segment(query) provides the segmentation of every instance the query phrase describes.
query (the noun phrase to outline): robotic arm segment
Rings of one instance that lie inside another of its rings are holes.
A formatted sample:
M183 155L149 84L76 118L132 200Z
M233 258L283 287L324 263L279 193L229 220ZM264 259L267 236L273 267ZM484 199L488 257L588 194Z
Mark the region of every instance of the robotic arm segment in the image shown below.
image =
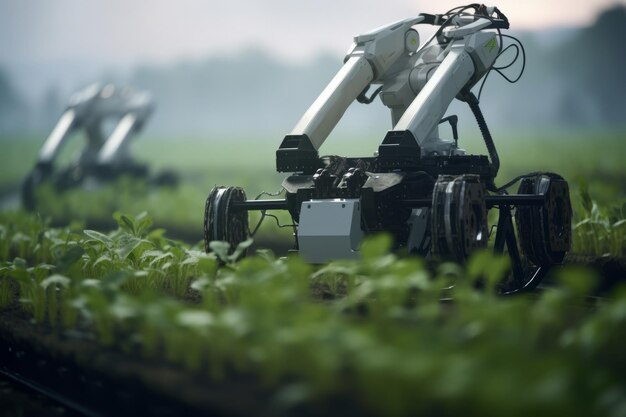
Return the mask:
M411 30L412 26L422 23L425 19L422 15L417 17L406 19L375 29L373 31L355 37L353 47L348 53L346 59L353 56L365 56L372 66L374 70L376 80L382 80L398 59L404 55L415 52L419 46L419 36L416 31Z
M276 163L278 172L297 171L314 171L319 163L317 152L352 102L373 83L380 83L392 73L406 69L406 65L419 46L419 36L411 27L425 20L423 15L390 24L354 38L354 43L345 58L344 65L307 111L294 128L284 139L276 153Z
M448 39L461 39L467 36L477 32L491 26L492 22L485 18L481 18L465 25L457 27L448 27L443 30L443 36Z
M106 140L98 151L95 163L99 165L113 165L123 163L128 159L127 151L128 145L134 134L139 132L154 109L152 96L146 92L136 92L124 89L118 96L112 97L108 100L115 98L114 101L106 102L102 101L103 107L101 110L103 120L107 115L121 117L114 130Z
M346 57L344 66L328 85L294 128L290 135L307 135L317 151L353 101L373 82L381 82L397 61L404 56L408 58L419 47L419 36L411 27L423 21L424 16L402 20L382 27L354 38L354 43Z
M289 135L296 136L307 135L314 147L317 151L341 118L349 106L371 82L374 76L372 68L366 58L362 56L351 56L341 69L306 112Z
M394 127L393 131L410 131L416 139L423 153L440 152L435 143L430 143L429 139L432 131L436 128L451 102L474 75L475 70L471 56L465 49L465 41L455 41L447 55L414 100Z
M100 165L113 165L119 158L124 156L125 146L128 142L128 140L139 122L137 117L134 113L129 113L122 118L98 154L97 159L97 163Z
M385 87L382 98L384 103L392 109L395 125L391 132L396 136L405 131L410 131L423 155L435 154L448 155L457 152L456 144L452 141L438 138L437 126L452 101L462 91L469 89L484 76L498 55L499 47L495 33L479 31L491 22L487 19L478 19L476 25L467 32L447 32L451 33L466 33L462 38L447 43L432 45L418 52L416 65L411 71L407 80L402 79L404 92L403 106L396 106L389 96L393 93L392 98L399 96L392 88ZM414 99L408 106L405 104L408 97L406 83L410 86ZM388 151L391 139L383 140L383 147L379 148L379 153Z
M103 88L100 84L93 84L76 93L71 96L67 107L44 144L38 158L38 165L46 165L51 167L53 163L72 130L86 126L86 118L93 107L93 103L97 100ZM92 135L88 131L88 137Z
M38 159L38 165L52 165L52 164L59 152L63 143L75 125L76 118L76 114L74 110L68 108L63 114L46 140L40 153Z
M117 88L111 85L94 84L70 96L68 105L41 149L37 163L25 179L22 189L22 198L24 206L31 209L36 205L35 190L38 185L51 176L58 188L77 185L86 177L94 176L98 178L112 177L121 173L128 172L145 175L146 171L143 165L135 163L127 152L127 144L133 134L139 131L153 110L152 96L146 92L136 92L126 88ZM77 161L73 162L68 168L60 171L55 175L55 161L71 133L79 129L84 131L87 141ZM115 120L117 124L108 138L103 134L103 124L109 120Z
M422 147L425 155L432 153L452 154L457 149L453 142L439 139L437 128L450 103L462 90L471 88L489 69L498 55L499 47L495 34L483 30L508 27L508 20L496 9L473 5L465 8L474 8L477 13L471 16L458 12L452 15L422 15L393 23L355 37L353 45L347 54L342 68L283 141L277 152L277 171L315 172L319 165L317 152L352 102L362 94L372 84L382 84L381 98L384 104L392 110L393 134L382 142L386 151L400 142L412 149ZM420 23L432 24L440 27L436 34L426 44L426 48L419 49L419 35L412 27ZM429 44L436 37L438 42ZM401 132L408 131L410 135Z
M37 166L51 168L62 147L72 131L79 129L84 129L87 136L87 145L81 154L79 163L83 165L91 165L97 163L111 163L117 159L123 159L125 148L124 144L129 140L133 133L138 131L150 115L154 108L152 96L148 92L134 91L109 85L93 84L72 95L65 111L44 144L38 158ZM120 118L118 124L109 138L103 137L102 128L104 121L113 118Z

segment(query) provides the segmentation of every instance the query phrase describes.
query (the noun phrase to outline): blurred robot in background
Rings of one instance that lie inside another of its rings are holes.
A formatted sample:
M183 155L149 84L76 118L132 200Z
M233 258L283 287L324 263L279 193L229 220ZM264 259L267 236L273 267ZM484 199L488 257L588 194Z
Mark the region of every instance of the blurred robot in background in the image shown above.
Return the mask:
M144 178L148 178L148 168L134 160L129 151L129 145L132 138L139 133L154 110L154 100L149 92L117 87L110 84L106 85L94 84L72 95L67 107L41 149L36 164L23 183L22 192L23 206L31 211L36 207L36 187L46 181L51 181L59 191L79 186L88 178L101 182L117 178L122 175ZM86 145L77 160L61 171L54 167L63 147L72 135L81 130L85 131ZM176 185L178 176L170 172L164 172L155 177L152 181L160 185ZM112 121L116 123L109 136L104 134L105 124Z

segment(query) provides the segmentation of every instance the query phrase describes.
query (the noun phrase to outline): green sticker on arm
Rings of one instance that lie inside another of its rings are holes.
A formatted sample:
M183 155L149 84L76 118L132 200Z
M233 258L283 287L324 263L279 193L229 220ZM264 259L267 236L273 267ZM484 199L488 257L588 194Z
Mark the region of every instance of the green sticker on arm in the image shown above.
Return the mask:
M489 41L484 44L484 46L488 51L490 53L497 47L497 43L495 38L491 38Z

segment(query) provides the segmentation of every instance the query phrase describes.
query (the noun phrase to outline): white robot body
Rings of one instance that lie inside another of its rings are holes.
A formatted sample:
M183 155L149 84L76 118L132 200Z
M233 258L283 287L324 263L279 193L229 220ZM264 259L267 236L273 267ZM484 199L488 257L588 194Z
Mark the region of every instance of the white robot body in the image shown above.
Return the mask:
M391 110L392 132L411 132L421 153L421 157L463 155L465 151L459 148L455 140L440 138L438 126L452 101L463 91L472 87L492 66L499 52L500 47L495 33L482 31L492 23L489 19L472 20L457 18L454 26L443 29L439 42L419 48L419 35L412 27L424 21L424 16L396 22L356 37L341 69L306 112L290 133L291 137L307 137L315 150L319 149L352 102L364 93L371 84L382 85L381 101ZM321 199L302 203L298 233L299 252L310 262L324 262L331 259L355 257L357 248L364 234L360 226L361 213L358 209L358 201L339 201L335 199ZM428 231L429 209L415 210L409 219L412 245L418 246Z

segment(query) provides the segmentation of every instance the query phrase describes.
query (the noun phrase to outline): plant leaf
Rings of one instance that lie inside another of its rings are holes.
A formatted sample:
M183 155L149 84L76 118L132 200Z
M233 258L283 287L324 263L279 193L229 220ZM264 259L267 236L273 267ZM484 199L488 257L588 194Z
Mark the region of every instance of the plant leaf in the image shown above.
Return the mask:
M57 274L55 274L43 280L40 284L46 290L48 286L57 284L63 287L67 288L71 282L70 279L64 276Z
M82 232L90 238L99 242L103 244L108 248L112 248L111 247L113 243L112 239L108 236L102 233L92 230L85 230Z
M81 259L85 251L81 246L76 245L72 245L59 257L56 266L59 271L65 271Z
M112 215L118 224L119 228L133 235L136 235L136 229L134 221L132 220L126 215L119 212L116 212Z
M145 241L134 236L128 235L124 235L116 242L118 247L114 250L120 259L124 260L140 245Z
M222 262L227 263L229 262L229 257L228 252L230 248L230 243L223 241L213 241L209 243L209 247Z
M240 242L235 250L228 258L230 262L234 262L238 260L253 243L253 239L249 238L242 242Z
M145 211L137 215L135 219L136 223L135 228L136 226L136 232L138 236L143 236L146 230L153 224L153 220L151 216L147 216L149 215Z
M361 246L360 250L364 259L371 259L375 258L380 257L388 253L391 248L392 244L392 239L390 235L384 233L380 233L366 239Z

